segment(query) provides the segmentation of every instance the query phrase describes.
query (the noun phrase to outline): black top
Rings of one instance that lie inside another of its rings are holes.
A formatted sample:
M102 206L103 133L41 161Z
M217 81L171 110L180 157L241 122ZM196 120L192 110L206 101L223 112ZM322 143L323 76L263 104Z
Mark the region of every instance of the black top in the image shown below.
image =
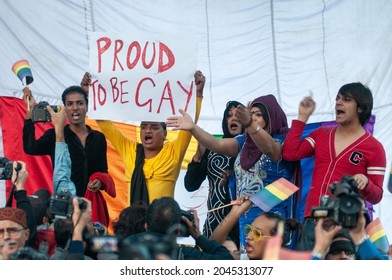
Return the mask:
M93 130L88 126L89 133L86 139L85 147L84 148L76 134L70 129L69 125L66 125L64 129L64 137L68 147L72 164L71 165L71 179L75 184L77 196L83 197L86 191L89 178L93 173L98 172L108 173L107 158L107 143L104 134L97 130ZM33 121L30 119L24 121L23 136L23 146L25 154L34 155L50 155L52 160L52 164L54 167L55 145L55 132L54 128L48 129L39 139L35 140L35 127Z

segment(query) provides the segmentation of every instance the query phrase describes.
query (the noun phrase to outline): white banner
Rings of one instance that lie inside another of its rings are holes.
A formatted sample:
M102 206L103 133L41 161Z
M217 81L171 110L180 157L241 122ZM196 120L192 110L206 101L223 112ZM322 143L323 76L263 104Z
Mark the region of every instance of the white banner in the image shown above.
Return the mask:
M92 119L106 119L124 121L165 121L168 116L177 115L180 108L194 115L196 86L194 80L197 62L197 43L192 37L184 36L160 35L158 39L152 35L144 36L139 34L125 35L102 33L92 33L90 39L90 62L89 71L92 76L92 83L90 89L88 117Z

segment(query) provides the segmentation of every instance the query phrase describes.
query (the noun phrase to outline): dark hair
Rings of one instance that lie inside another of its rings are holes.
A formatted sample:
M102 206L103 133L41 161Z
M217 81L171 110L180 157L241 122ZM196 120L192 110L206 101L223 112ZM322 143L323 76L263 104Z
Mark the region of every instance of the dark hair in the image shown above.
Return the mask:
M278 226L279 222L284 220L280 214L273 212L264 212L260 215L267 217L266 218L275 220L275 225L271 230L271 235L274 236L277 234Z
M165 234L167 233L168 229L175 225L180 223L181 219L181 211L179 206L177 202L171 197L162 197L155 200L150 204L148 208L146 217L147 231Z
M165 122L157 122L155 123L159 123L162 127L165 132L167 130L167 126ZM140 127L144 122L146 121L142 121L140 124Z
M264 104L259 103L255 103L251 106L259 108L260 111L263 117L265 123L265 127L263 129L267 128L270 122L270 117L267 109ZM270 129L266 131L268 132L271 131Z
M88 106L88 95L84 89L82 87L78 86L74 85L76 86L71 86L65 89L62 94L62 100L64 105L66 105L65 100L66 100L66 96L71 93L75 93L75 92L80 94L83 95L84 99L86 103L86 106Z
M54 236L58 247L65 249L65 248L67 244L68 240L70 240L73 229L73 224L72 219L68 218L66 219L56 219L54 222Z
M362 126L366 124L370 119L373 106L373 99L371 90L366 86L359 82L354 82L356 83L351 83L343 85L338 91L338 95L347 96L352 97L356 101L357 105L361 110L359 113L359 120Z
M233 138L234 136L229 131L227 120L229 116L230 109L233 107L238 107L236 106L242 105L243 107L243 104L237 101L228 101L226 105L226 109L224 110L222 122L223 138ZM243 133L244 129L242 126L242 130L241 133Z
M141 201L137 201L130 206L122 210L118 218L113 223L113 228L115 235L119 237L124 238L133 234L145 231L144 228L146 217L147 209L147 205Z

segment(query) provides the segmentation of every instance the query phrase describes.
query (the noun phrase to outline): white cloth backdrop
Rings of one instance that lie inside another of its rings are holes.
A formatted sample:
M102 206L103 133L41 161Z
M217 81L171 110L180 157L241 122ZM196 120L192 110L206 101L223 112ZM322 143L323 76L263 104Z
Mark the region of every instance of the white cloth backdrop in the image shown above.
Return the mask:
M362 81L373 90L376 121L374 136L384 144L388 163L384 186L388 182L390 166L392 159L392 102L390 91L392 87L392 38L390 34L392 27L392 1L386 0L323 0L280 1L264 0L168 0L164 1L144 0L119 0L115 1L95 0L1 0L0 5L0 32L2 41L0 45L0 96L10 96L21 97L22 84L11 71L11 65L23 57L30 62L35 80L30 87L35 94L37 101L45 100L52 104L60 104L60 93L68 86L79 83L88 66L89 51L88 46L89 32L133 32L187 34L193 34L198 40L198 67L207 77L203 106L199 124L211 133L221 133L221 118L227 101L236 100L246 103L261 95L272 93L278 98L290 121L296 117L299 100L311 90L317 103L317 109L309 122L334 120L334 101L338 88L347 82ZM392 242L392 213L388 207L392 202L392 196L385 187L383 201L374 207Z

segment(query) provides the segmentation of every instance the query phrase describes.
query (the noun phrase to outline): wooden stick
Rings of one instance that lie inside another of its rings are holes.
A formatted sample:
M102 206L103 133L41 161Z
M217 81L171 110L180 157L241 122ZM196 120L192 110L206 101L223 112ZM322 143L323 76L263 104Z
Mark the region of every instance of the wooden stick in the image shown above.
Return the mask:
M224 205L211 209L206 212L200 214L198 215L203 215L217 210L233 205L233 203L229 203L229 204Z

